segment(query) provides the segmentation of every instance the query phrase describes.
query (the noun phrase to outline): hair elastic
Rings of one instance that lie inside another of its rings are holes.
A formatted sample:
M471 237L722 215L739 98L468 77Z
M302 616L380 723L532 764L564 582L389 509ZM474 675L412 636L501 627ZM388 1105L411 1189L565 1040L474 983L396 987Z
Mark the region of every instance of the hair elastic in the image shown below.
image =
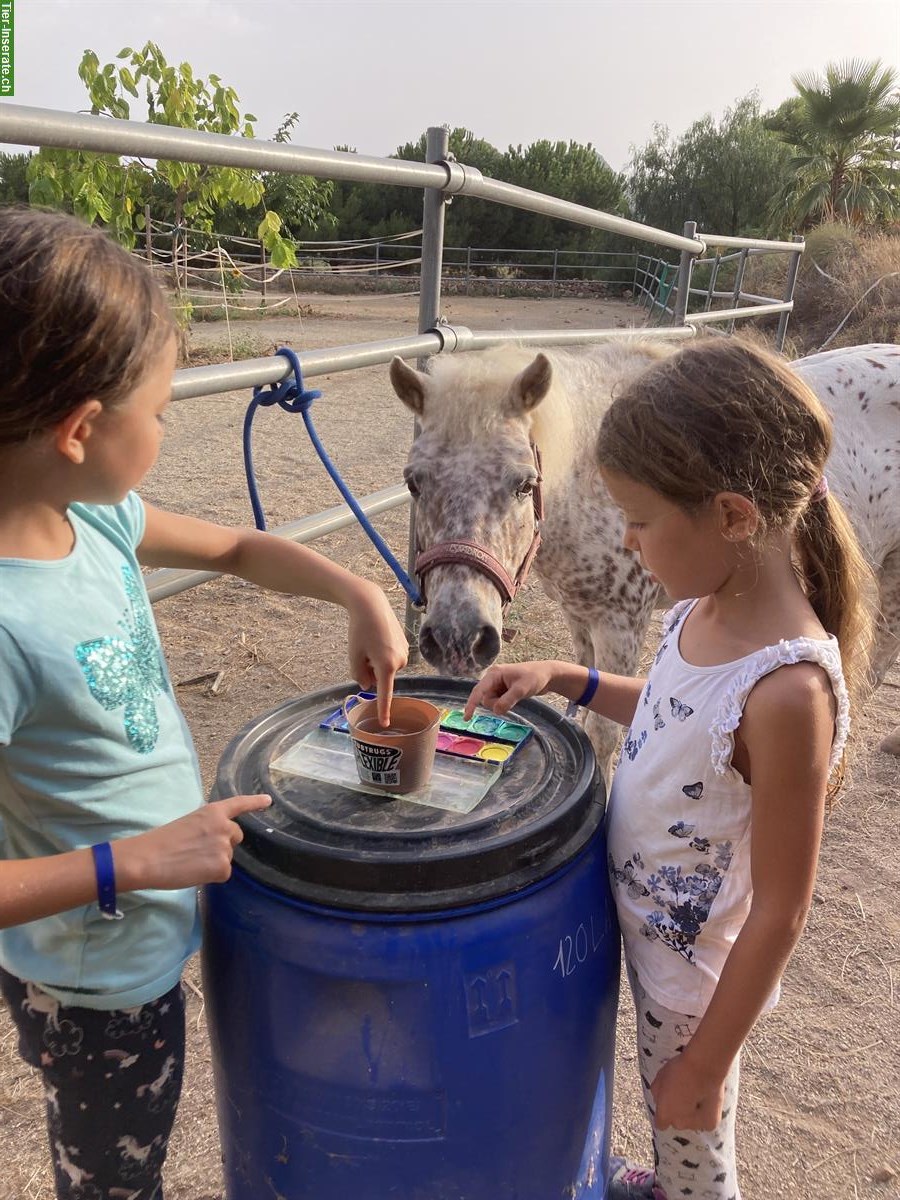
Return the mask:
M98 903L102 916L109 920L123 919L124 913L117 908L116 897L116 888L114 862L110 842L102 842L91 847L94 862L97 886Z
M828 495L830 490L827 477L823 475L810 495L810 503L818 502L822 500Z

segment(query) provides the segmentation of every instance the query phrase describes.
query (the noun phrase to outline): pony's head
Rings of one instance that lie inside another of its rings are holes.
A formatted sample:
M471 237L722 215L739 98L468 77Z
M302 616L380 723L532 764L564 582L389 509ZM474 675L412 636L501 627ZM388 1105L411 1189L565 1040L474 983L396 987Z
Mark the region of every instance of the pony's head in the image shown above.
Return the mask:
M532 412L550 392L553 379L552 365L542 353L533 358L517 347L438 360L429 374L417 372L395 357L389 373L397 395L416 415L420 428L404 472L409 489L417 503L417 549L426 610L418 641L425 660L446 674L472 676L492 664L499 651L510 582L514 584L536 547L537 515L535 491L540 482L539 459L531 440Z

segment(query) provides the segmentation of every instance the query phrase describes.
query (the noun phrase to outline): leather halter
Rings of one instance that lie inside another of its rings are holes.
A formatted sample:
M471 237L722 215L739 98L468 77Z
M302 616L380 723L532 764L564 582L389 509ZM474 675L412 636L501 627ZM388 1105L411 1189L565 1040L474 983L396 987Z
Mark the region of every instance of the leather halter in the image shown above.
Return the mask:
M541 526L544 514L542 488L541 454L533 440L530 444L537 472L537 480L532 489L534 529L531 543L514 577L512 577L497 557L472 539L460 539L439 543L418 554L414 565L423 598L425 598L425 575L435 567L441 565L461 565L468 566L487 577L499 591L504 612L524 584L541 543Z

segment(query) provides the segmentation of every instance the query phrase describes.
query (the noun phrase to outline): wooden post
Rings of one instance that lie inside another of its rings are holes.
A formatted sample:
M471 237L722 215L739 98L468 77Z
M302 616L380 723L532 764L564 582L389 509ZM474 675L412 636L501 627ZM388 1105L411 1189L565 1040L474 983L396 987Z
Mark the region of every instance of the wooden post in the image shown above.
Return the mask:
M261 305L265 306L267 302L266 262L265 244L261 241L260 244L260 252L261 272L260 276L261 286Z

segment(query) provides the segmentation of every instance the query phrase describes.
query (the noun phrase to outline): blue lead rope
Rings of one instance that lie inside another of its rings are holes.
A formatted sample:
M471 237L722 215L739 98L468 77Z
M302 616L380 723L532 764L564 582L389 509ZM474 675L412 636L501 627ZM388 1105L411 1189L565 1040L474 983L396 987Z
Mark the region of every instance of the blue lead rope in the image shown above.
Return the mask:
M289 413L300 413L311 441L326 470L356 518L405 591L413 605L422 606L423 600L419 589L375 529L341 477L320 440L313 425L310 414L311 403L322 395L321 391L304 387L300 361L295 352L284 347L275 352L288 360L294 374L279 383L256 386L245 416L243 427L243 453L248 489L256 527L263 531L267 527L259 496L252 458L252 423L257 408L277 405Z

